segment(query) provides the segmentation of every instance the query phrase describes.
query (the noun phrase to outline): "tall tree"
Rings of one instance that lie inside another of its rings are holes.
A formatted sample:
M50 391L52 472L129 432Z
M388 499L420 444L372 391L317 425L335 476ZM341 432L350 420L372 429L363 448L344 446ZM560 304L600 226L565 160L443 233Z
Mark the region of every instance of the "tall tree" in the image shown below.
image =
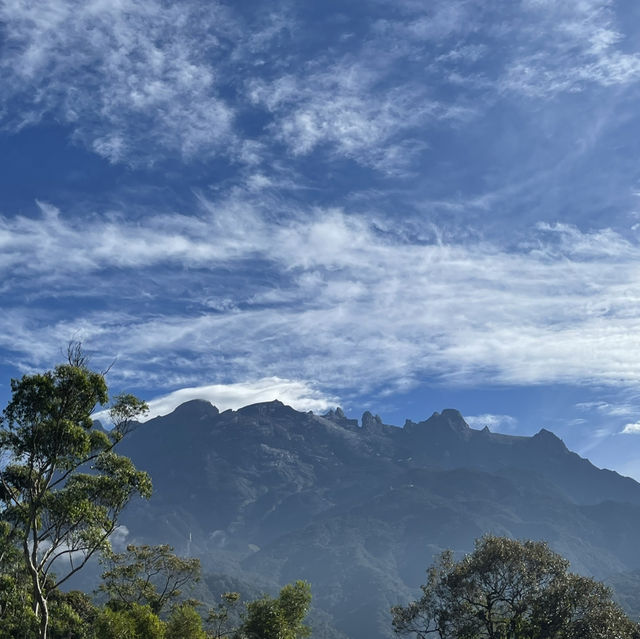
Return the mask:
M114 453L114 447L127 431L133 419L147 410L146 404L129 394L114 397L110 411L114 427L109 433L94 425L92 414L95 408L108 402L107 386L103 374L90 370L79 346L71 345L67 362L41 374L27 375L11 381L12 398L0 417L0 518L10 525L9 537L16 540L22 552L31 585L32 606L39 623L39 638L46 639L49 619L48 595L82 568L95 552L109 547L109 537L116 528L119 514L134 495L151 496L151 482L147 474L137 470L129 459Z
M200 576L200 559L178 557L173 552L173 548L168 545L142 546L129 545L124 553L106 552L101 560L105 568L102 577L102 583L99 589L109 595L112 608L116 609L130 606L131 604L148 605L155 614L160 614L167 605L175 601L181 594L182 588L198 580Z
M549 549L545 543L528 541L524 542L487 535L477 541L474 552L456 563L450 551L443 553L428 573L428 582L422 586L423 597L405 607L399 606L392 609L395 633L413 635L421 639L598 639L603 638L640 639L640 630L611 599L611 592L602 583L568 572L569 562Z
M221 596L221 601L215 606L208 611L207 619L209 634L212 639L222 639L236 634L238 624L234 624L234 617L240 603L240 593L236 592L224 592Z

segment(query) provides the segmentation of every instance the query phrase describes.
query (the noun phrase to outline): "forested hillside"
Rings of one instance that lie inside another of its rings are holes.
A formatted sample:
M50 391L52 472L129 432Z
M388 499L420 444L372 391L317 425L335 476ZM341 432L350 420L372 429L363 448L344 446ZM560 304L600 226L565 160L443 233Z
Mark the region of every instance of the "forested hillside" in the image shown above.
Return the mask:
M299 577L313 583L315 605L329 613L338 629L354 638L391 636L389 607L408 601L424 579L426 568L437 554L450 547L458 557L473 549L474 540L487 532L522 539L542 539L570 560L573 570L602 579L640 566L640 553L633 533L640 525L640 484L595 466L572 452L553 434L543 429L535 437L517 437L470 429L456 410L444 410L419 423L407 422L403 428L384 424L377 417L365 412L361 420L349 419L338 409L322 416L298 412L276 401L221 413L208 402L191 401L169 415L141 424L123 444L123 451L154 477L154 499L134 505L123 517L134 541L169 542L183 552L188 549L202 559L205 572L226 572L247 583L260 582L274 589Z

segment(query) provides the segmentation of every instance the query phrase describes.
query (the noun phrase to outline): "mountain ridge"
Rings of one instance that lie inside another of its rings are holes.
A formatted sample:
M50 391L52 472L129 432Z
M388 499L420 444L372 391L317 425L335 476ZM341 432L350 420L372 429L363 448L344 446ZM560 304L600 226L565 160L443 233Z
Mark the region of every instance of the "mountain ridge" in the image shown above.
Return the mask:
M487 532L521 538L545 539L572 562L575 570L602 578L616 572L640 569L640 554L630 532L640 527L640 484L613 471L602 470L568 449L560 438L543 428L531 438L472 429L456 409L444 409L419 422L406 421L404 427L390 425L366 411L360 421L348 417L338 408L321 415L296 410L276 400L221 412L207 401L195 400L183 404L170 414L141 423L122 443L121 451L152 476L156 493L149 504L137 504L125 521L134 542L173 544L179 551L189 537L191 552L200 556L206 570L281 583L302 577L313 584L316 604L333 616L336 628L353 639L390 637L389 607L413 597L433 556L448 547L459 555L472 550L474 539Z

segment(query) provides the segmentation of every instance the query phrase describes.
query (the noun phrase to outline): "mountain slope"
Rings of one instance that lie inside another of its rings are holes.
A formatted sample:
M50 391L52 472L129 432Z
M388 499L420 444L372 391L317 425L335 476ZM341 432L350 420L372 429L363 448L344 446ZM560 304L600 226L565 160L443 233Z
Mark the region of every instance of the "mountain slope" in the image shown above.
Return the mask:
M640 567L640 553L633 542L633 533L640 524L640 485L613 472L601 470L568 450L556 436L545 430L530 438L501 435L470 429L456 410L446 410L418 423L407 422L403 428L386 425L368 412L360 422L347 418L339 409L322 416L298 412L276 401L221 413L207 402L195 401L180 406L173 414L143 423L124 441L121 450L152 475L156 492L150 503L136 505L124 520L136 541L172 543L179 552L190 551L201 556L206 570L282 583L301 577L312 582L316 604L333 615L335 625L352 638L390 636L389 607L413 596L433 555L448 547L459 553L471 551L474 539L487 531L522 538L544 539L571 560L575 570L600 577Z

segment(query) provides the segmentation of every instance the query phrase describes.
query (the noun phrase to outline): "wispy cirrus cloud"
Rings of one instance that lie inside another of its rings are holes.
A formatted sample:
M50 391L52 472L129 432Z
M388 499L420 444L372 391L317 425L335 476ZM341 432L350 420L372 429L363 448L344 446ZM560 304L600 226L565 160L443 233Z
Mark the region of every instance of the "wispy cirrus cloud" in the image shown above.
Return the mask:
M216 371L212 380L279 378L317 380L321 388L361 389L394 384L404 388L427 375L458 384L481 380L497 384L583 383L630 386L640 381L640 360L635 336L640 328L640 245L607 229L586 233L569 226L543 225L531 231L530 243L513 252L488 242L438 243L437 238L417 240L383 220L350 214L338 209L291 210L276 222L255 201L215 202L203 199L197 216L166 215L135 222L96 216L83 225L67 219L49 205L42 205L41 219L2 218L4 302L6 313L0 324L1 345L31 358L56 355L62 343L77 335L107 357L119 356L120 375L139 379L149 372L158 386L197 384L205 371ZM50 311L50 300L61 295L82 300L79 312ZM48 282L48 288L35 288L35 282ZM19 301L30 297L29 307Z
M268 163L285 144L292 164L322 148L330 159L340 157L394 176L416 172L415 162L429 148L434 126L456 128L477 120L492 106L514 94L537 99L592 87L626 86L640 79L640 53L631 46L632 31L622 23L612 4L601 0L573 0L563 3L534 0L518 4L457 2L399 3L395 12L373 1L371 17L358 23L357 33L335 20L322 25L325 38L313 47L308 42L315 26L306 22L305 10L280 3L246 12L225 3L191 0L172 6L157 0L102 2L8 0L0 8L5 44L0 62L0 118L5 130L14 131L42 121L67 124L75 140L111 162L149 166L170 157L189 162L221 157L235 165Z
M416 155L429 144L418 132L436 122L465 120L474 116L474 110L469 106L452 105L438 101L420 84L388 84L388 76L393 74L392 68L384 73L361 60L345 59L326 68L314 62L307 73L280 77L271 83L256 79L249 84L249 96L252 101L267 108L274 118L271 127L277 139L285 143L294 155L306 155L323 145L339 155L390 173L409 167Z
M593 401L589 402L582 402L575 405L579 410L587 412L594 411L602 415L615 418L628 417L634 414L638 410L632 405L619 402L615 403L612 403L604 401Z
M578 92L590 85L612 86L628 84L640 80L640 50L630 50L622 29L624 25L618 20L613 3L606 0L572 0L560 3L550 0L529 0L522 3L524 21L520 27L520 53L510 60L506 73L501 82L504 88L537 97L546 97L565 92Z
M330 157L342 157L389 174L406 174L412 164L429 145L429 135L438 125L451 127L471 121L478 115L478 103L465 94L445 97L435 90L437 77L442 75L446 67L476 60L482 55L483 45L465 46L456 41L442 54L430 49L438 42L468 33L470 13L466 2L439 2L419 11L410 10L393 19L381 17L371 20L365 33L357 38L346 30L341 43L306 60L292 73L278 73L269 78L255 77L247 80L247 94L252 103L266 109L271 117L268 129L277 141L285 144L293 156L305 156L319 149L325 150Z
M326 27L326 41L304 46L316 25L305 21L304 8L276 6L250 17L224 3L205 4L192 0L172 7L157 0L79 3L69 0L30 3L12 0L0 9L7 44L0 65L4 90L0 102L6 131L53 119L70 127L76 139L110 161L150 167L168 157L181 163L187 185L189 161L217 156L252 167L245 193L219 185L219 199L186 203L180 215L157 206L134 217L125 211L77 215L42 201L37 215L0 216L0 295L3 301L2 343L25 361L52 358L68 338L83 334L96 350L121 355L120 375L134 378L142 373L163 387L201 383L203 370L219 382L226 371L244 378L318 379L326 388L392 384L401 389L426 376L463 384L472 379L509 384L569 383L636 384L640 376L635 342L640 297L638 240L625 219L587 231L566 221L492 235L477 230L516 214L520 220L557 219L553 182L574 134L562 139L559 164L510 152L537 138L538 129L506 134L493 155L468 156L493 144L495 135L472 137L490 107L517 97L537 101L590 87L599 90L635 83L637 52L613 4L596 1L501 3L454 2L371 4L371 15L357 21L357 31L342 13ZM332 186L347 164L369 175L384 173L355 211L351 206L362 194L335 190L340 207L304 205L290 193L317 173ZM412 202L419 215L406 215L397 195L404 185L397 177L432 185L428 197ZM568 181L572 208L581 207L579 190ZM429 156L432 131L444 138ZM586 128L604 131L606 125L589 121ZM393 204L378 208L378 195Z
M188 158L197 155L209 156L231 141L233 110L219 92L220 80L214 62L226 48L221 35L232 32L234 25L227 11L217 2L201 4L192 1L171 6L156 0L110 2L65 0L26 2L22 0L9 0L0 9L5 44L0 64L3 89L4 127L13 130L38 122L47 117L71 126L75 138L111 162L153 163L154 159L168 153Z

